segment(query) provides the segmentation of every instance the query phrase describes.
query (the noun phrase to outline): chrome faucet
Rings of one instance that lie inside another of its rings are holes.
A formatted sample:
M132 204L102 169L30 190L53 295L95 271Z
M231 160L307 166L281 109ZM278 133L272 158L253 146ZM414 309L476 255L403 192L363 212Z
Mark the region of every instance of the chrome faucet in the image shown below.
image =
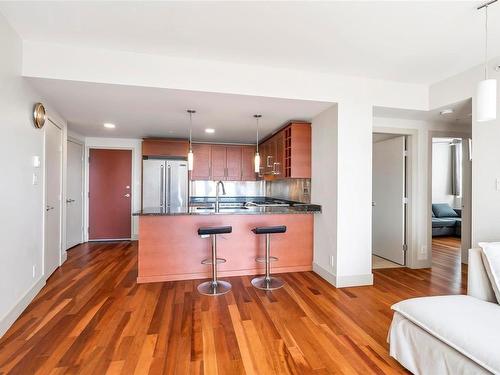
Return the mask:
M216 184L216 195L215 208L215 212L219 212L219 186L223 187L222 188L222 194L225 195L226 195L225 187L223 182L219 180Z

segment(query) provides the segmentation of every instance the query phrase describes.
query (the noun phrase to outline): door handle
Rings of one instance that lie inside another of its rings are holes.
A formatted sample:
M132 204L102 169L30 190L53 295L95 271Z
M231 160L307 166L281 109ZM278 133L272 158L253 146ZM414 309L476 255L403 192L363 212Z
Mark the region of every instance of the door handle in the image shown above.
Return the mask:
M54 209L55 207L47 205L46 207L46 211L49 211Z
M128 193L123 196L128 198L129 196L130 198L130 194Z
M160 207L163 207L164 205L164 193L165 195L164 188L164 177L165 179L164 171L164 167L165 166L161 165L160 170Z
M73 199L66 199L66 203L72 203L76 201Z

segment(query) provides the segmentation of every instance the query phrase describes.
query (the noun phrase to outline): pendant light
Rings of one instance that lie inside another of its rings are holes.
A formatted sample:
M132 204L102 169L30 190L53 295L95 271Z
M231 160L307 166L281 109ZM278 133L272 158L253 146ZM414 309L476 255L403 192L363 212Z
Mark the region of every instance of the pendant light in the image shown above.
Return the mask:
M189 137L189 143L188 162L188 170L191 171L193 170L194 159L194 155L192 149L192 117L196 112L195 110L189 109L187 111L189 115L190 120Z
M255 174L260 172L260 164L259 145L259 119L263 116L259 114L255 114L254 117L256 120L256 151L254 161Z
M488 6L497 1L498 0L493 0L476 8L479 10L485 7L485 53L484 72L485 78L478 83L476 98L476 120L479 122L491 121L496 119L497 105L497 79L488 79Z

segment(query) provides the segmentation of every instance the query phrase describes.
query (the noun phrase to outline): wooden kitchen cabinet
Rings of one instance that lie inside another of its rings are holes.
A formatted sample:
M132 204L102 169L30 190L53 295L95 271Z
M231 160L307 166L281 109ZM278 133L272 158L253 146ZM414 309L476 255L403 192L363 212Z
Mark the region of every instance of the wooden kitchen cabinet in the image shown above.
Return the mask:
M211 144L193 144L192 147L194 157L193 160L193 169L191 172L191 180L211 180L211 173L210 169L211 161Z
M242 178L242 146L226 146L226 174L225 179L228 181L240 181Z
M181 157L186 158L189 150L189 142L184 139L172 139L150 138L145 138L142 143L142 152L143 156L150 156L173 157Z
M227 168L226 162L227 158L226 157L226 146L220 145L211 145L211 178L213 180L225 180L226 176L226 166Z
M256 180L257 174L256 176L255 170L254 161L256 149L255 146L242 146L241 167L241 181L251 181Z
M284 130L288 130L288 134L285 131L285 177L292 178L311 178L311 127L309 123L292 123Z
M261 175L264 179L269 180L284 178L311 178L311 127L309 123L301 122L291 122L282 129L260 144L259 147L262 151L261 156Z

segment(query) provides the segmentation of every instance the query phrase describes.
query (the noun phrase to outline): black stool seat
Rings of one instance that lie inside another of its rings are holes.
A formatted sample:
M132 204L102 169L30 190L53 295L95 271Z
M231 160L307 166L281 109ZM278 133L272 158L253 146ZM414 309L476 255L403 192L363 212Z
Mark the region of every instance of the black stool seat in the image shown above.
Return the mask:
M232 226L220 226L218 227L203 227L198 229L198 235L209 235L222 234L231 233L232 231Z
M283 225L279 226L271 226L261 227L257 227L251 230L256 234L268 234L285 233L287 228Z

